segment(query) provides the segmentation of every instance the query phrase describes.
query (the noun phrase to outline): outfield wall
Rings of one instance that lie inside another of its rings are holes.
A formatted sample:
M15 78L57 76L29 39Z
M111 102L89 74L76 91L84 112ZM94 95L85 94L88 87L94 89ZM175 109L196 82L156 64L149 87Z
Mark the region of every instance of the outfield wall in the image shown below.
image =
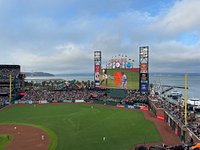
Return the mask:
M141 105L143 104L139 105L140 104L134 105L126 105L128 104L123 105L118 103L119 102L111 101L107 101L95 99L91 100L90 99L88 100L70 100L66 99L68 100L56 101L57 100L51 101L52 102L46 100L40 101L24 100L23 101L19 100L14 101L14 104L40 104L55 103L91 103L104 105L115 106L120 108L135 109L147 110L150 108L146 105Z

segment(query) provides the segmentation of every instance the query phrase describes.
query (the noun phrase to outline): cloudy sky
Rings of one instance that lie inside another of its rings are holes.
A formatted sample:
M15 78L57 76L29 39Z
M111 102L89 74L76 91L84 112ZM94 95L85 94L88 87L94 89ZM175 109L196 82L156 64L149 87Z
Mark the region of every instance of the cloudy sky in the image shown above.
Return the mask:
M129 57L135 60L135 66L138 67L138 52L140 46L150 46L150 72L200 72L200 8L200 0L102 0L98 1L94 0L0 0L0 64L17 64L21 65L23 71L43 71L53 73L93 73L93 54L94 50L102 50L103 65L113 56L120 54L125 54Z

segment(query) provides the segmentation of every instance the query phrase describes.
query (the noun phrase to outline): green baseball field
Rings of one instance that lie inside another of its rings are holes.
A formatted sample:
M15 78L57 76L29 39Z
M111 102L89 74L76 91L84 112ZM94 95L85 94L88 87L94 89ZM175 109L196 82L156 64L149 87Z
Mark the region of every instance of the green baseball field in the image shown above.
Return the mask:
M10 124L26 124L35 126L43 129L48 132L51 142L49 149L52 150L120 150L130 150L130 148L139 143L161 142L161 138L155 126L152 122L146 120L143 113L128 110L85 104L47 104L43 105L17 105L13 107L5 109L0 111L0 123L3 124L9 123ZM6 136L0 136L0 145L4 145L8 142Z
M102 82L101 86L103 86L111 88L119 88L120 90L121 86L121 72L122 72L126 75L127 79L127 89L134 89L138 90L139 88L139 72L134 72L129 70L115 69L107 69L107 76L108 74L107 83L106 81ZM104 75L100 75L100 81L102 80L103 76Z
M5 146L9 143L9 140L10 136L8 135L0 135L0 150L4 150ZM8 139L8 137L9 137L9 138Z

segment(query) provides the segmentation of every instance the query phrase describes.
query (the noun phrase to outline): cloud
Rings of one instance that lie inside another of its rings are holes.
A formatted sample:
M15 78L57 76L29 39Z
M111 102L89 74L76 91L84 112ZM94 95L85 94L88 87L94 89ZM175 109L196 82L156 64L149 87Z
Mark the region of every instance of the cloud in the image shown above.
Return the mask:
M199 72L200 66L198 65L200 62L199 57L200 59L200 52L196 47L183 45L184 44L174 41L170 41L168 42L164 42L155 44L150 47L150 68L155 72Z
M167 2L163 3L157 2L155 5L159 7L156 12L153 3L146 0L137 1L123 0L116 2L113 0L104 1L104 0L98 2L91 0L82 1L78 0L71 0L67 1L63 0L54 1L44 0L27 1L23 0L18 4L18 1L12 0L5 1L0 1L1 7L0 12L0 43L2 51L0 51L1 59L1 63L16 63L21 65L24 71L46 71L54 73L93 72L93 50L102 50L102 61L103 66L113 56L124 53L135 60L135 66L138 66L138 56L139 46L150 46L150 62L152 71L172 71L179 72L183 71L186 67L192 72L200 70L197 64L200 53L198 49L199 45L199 29L200 21L198 20L200 13L198 8L199 4L198 0ZM190 41L195 34L194 40ZM190 44L185 43L188 40Z
M175 35L179 34L183 32L188 32L198 30L200 29L199 27L200 25L200 20L197 18L200 18L200 11L199 7L200 5L200 1L198 0L182 0L180 1L176 1L176 2L173 7L169 9L166 12L166 10L162 13L156 17L155 16L155 21L152 23L151 28L155 30L160 31L160 34L169 35Z
M12 60L22 65L25 72L26 71L46 71L56 73L56 72L63 73L71 73L72 69L74 74L74 72L91 72L90 68L92 68L92 63L87 63L89 62L93 62L92 55L85 55L84 53L84 49L83 47L72 44L67 44L63 45L57 46L56 50L48 55L40 55L37 53L28 52L25 50L19 50L15 53L12 53ZM18 57L15 56L20 56L20 60Z

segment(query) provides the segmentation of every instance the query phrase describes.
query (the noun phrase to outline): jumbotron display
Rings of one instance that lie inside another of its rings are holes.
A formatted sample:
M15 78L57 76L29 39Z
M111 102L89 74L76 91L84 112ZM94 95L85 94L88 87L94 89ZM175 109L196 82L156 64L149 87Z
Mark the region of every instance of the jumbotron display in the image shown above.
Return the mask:
M101 69L100 74L100 88L109 88L126 89L132 89L138 90L139 88L139 68L117 68L113 69Z

